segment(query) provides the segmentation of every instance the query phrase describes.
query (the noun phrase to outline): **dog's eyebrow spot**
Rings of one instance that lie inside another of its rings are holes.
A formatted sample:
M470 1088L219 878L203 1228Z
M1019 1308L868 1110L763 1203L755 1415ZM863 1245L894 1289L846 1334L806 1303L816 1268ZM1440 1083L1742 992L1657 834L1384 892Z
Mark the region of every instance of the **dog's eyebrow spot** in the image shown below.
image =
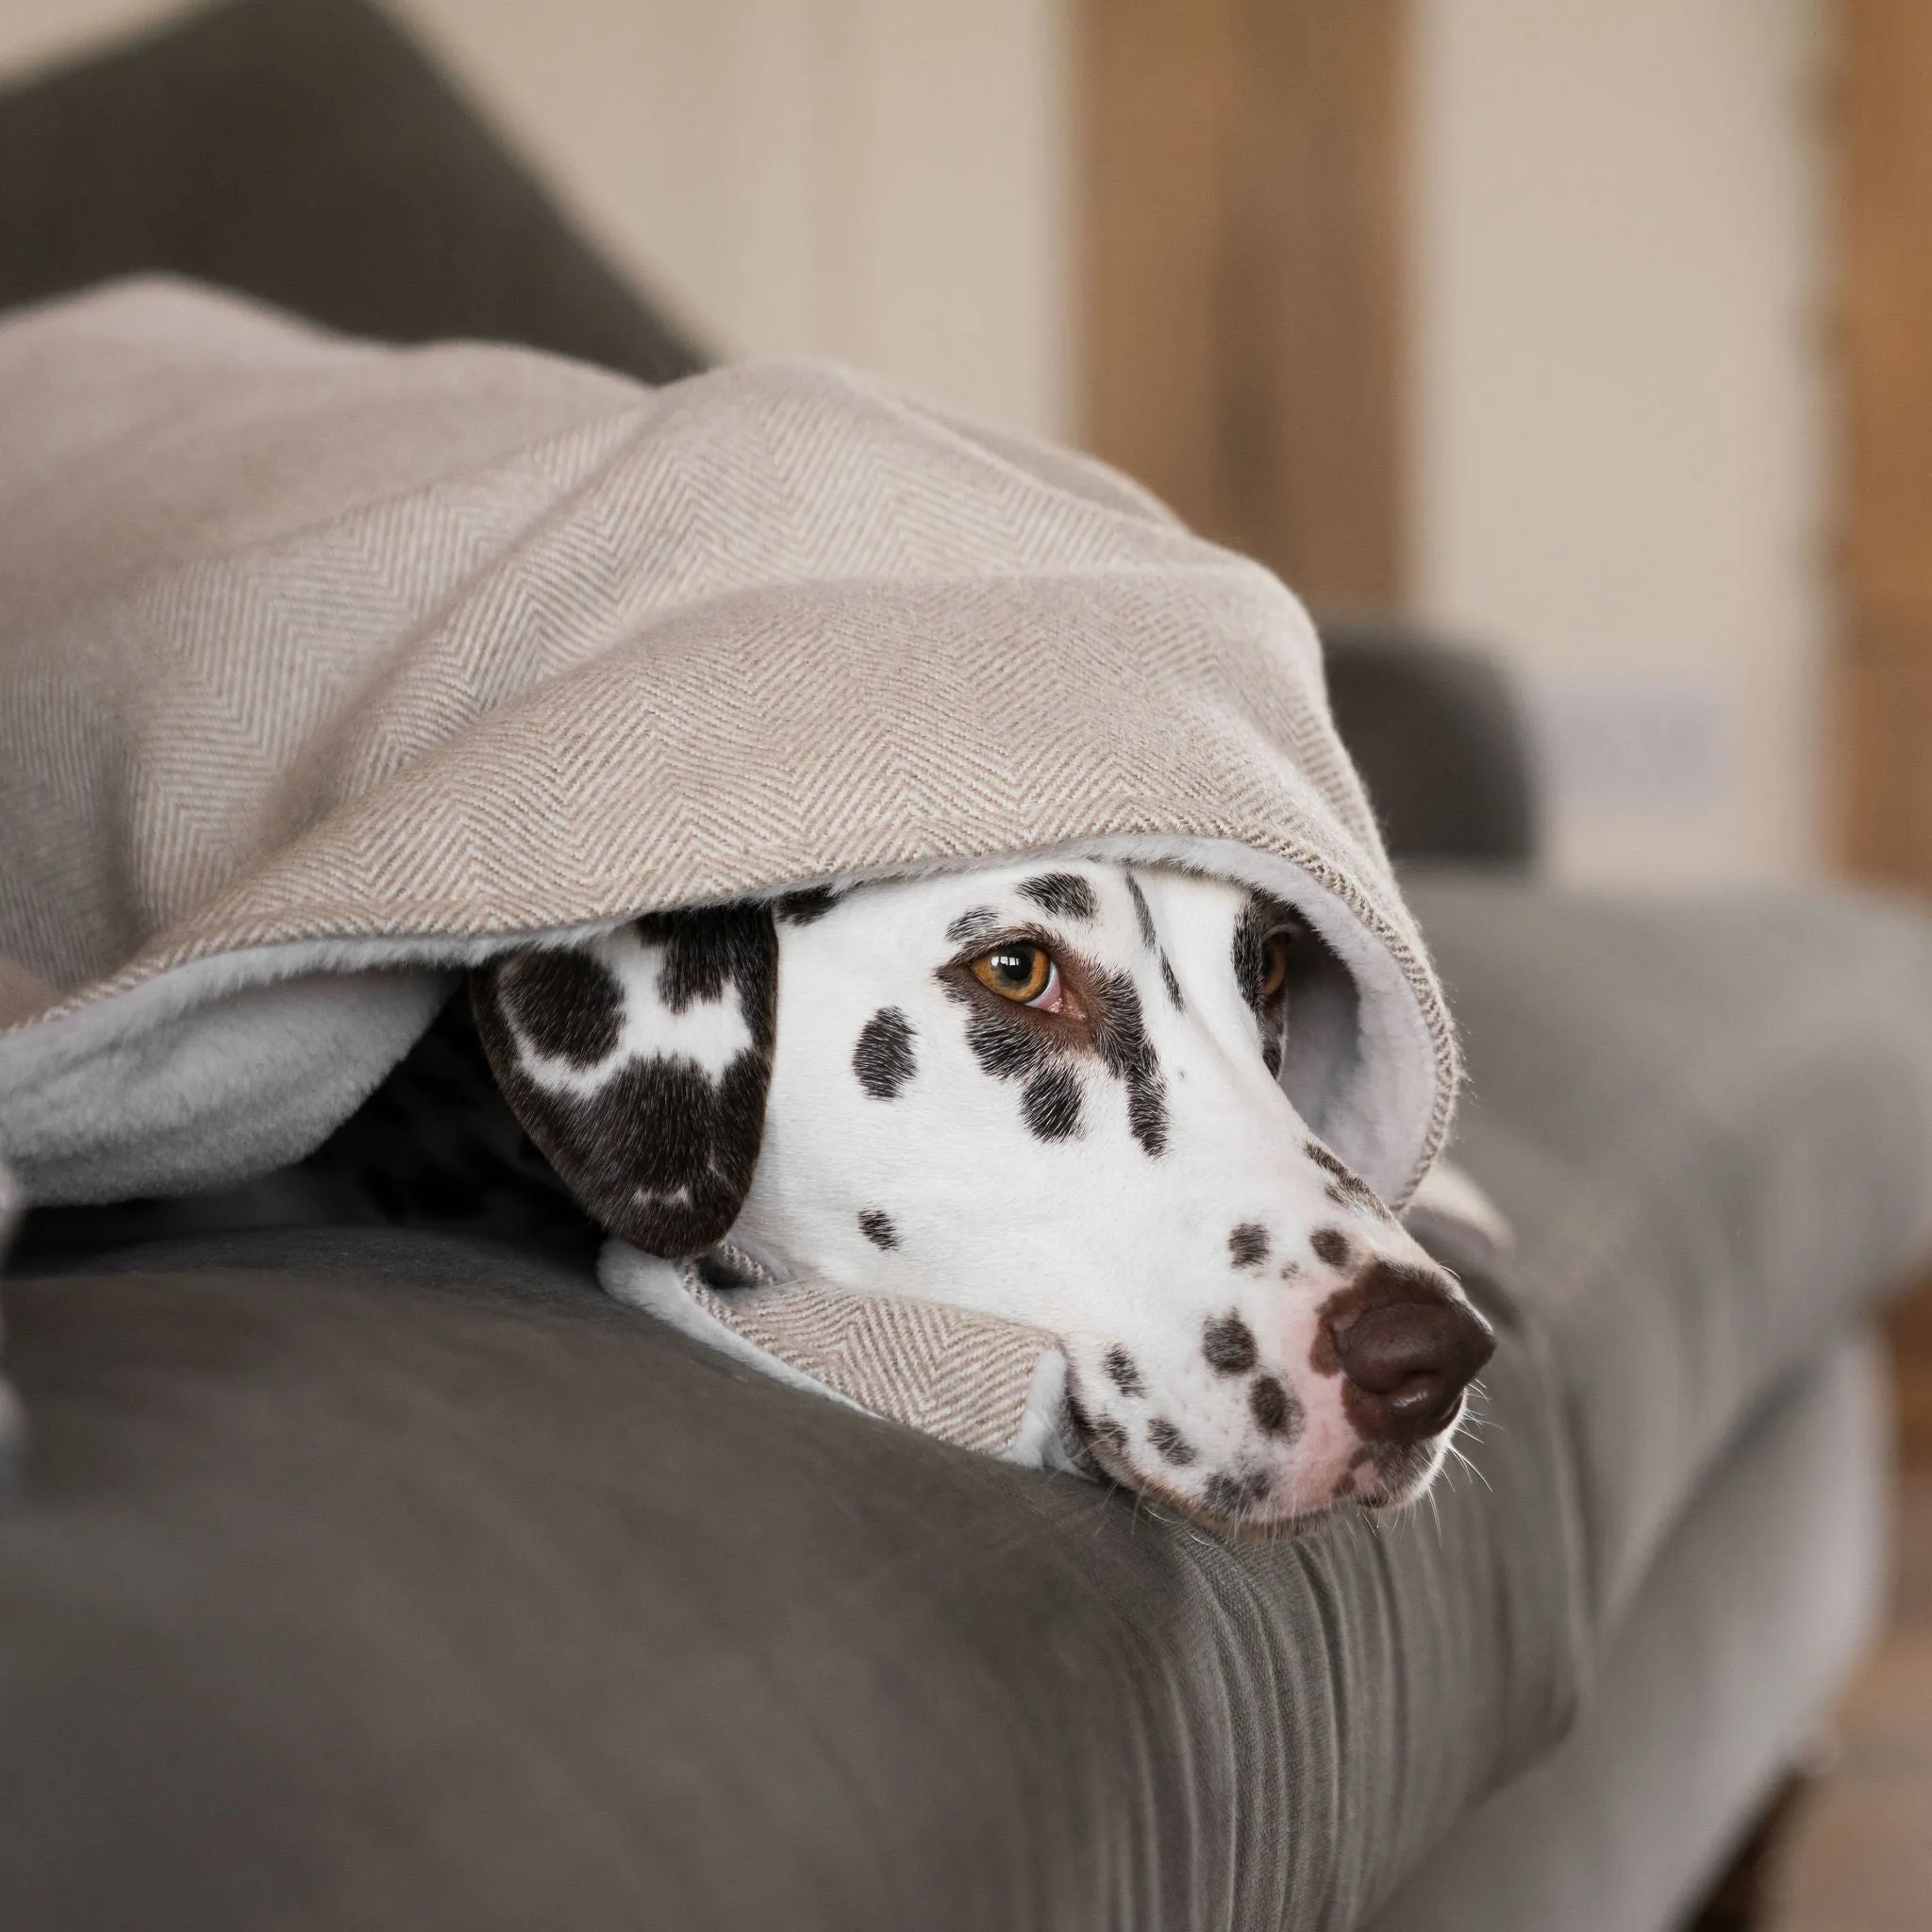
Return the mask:
M1273 1478L1267 1471L1255 1470L1238 1474L1224 1470L1210 1474L1203 1484L1202 1496L1208 1507L1223 1516L1236 1517L1265 1499L1273 1490Z
M1239 1313L1231 1312L1224 1316L1210 1319L1204 1327L1204 1355L1210 1367L1222 1374L1245 1374L1256 1366L1258 1359L1258 1348L1253 1331Z
M946 936L949 941L958 945L963 945L983 938L988 938L999 929L1000 920L994 908L983 906L969 909L957 917L947 927Z
M860 1229L867 1240L882 1250L892 1250L899 1246L900 1239L894 1224L887 1214L877 1209L866 1209L859 1212L858 1219Z
M1125 874L1125 883L1135 910L1141 937L1145 945L1154 946L1157 936L1151 912L1138 881L1132 873Z
M1158 1058L1146 1035L1140 997L1131 980L1122 974L1097 974L1094 989L1099 1010L1094 1029L1094 1046L1105 1067L1123 1081L1127 1091L1129 1129L1149 1157L1158 1157L1166 1150L1168 1120Z
M1096 915L1097 904L1091 886L1085 878L1071 873L1054 873L1033 876L1017 887L1018 892L1051 914L1071 919L1091 920Z
M782 923L797 925L810 924L833 909L846 894L827 886L815 886L781 895L774 903L774 916Z
M1305 1419L1301 1405L1276 1377L1263 1376L1257 1379L1250 1391L1249 1401L1250 1412L1257 1427L1266 1435L1291 1440L1300 1434Z
M1103 1367L1109 1379L1122 1394L1131 1397L1145 1394L1145 1384L1136 1363L1124 1346L1114 1343L1103 1357Z
M1158 1418L1148 1424L1149 1440L1161 1458L1172 1466L1184 1467L1197 1460L1197 1451L1172 1422L1164 1418Z
M1073 1074L1064 1066L1051 1066L1029 1078L1023 1091L1022 1108L1027 1126L1038 1139L1050 1141L1067 1139L1077 1133L1080 1124L1080 1088Z
M871 1096L884 1100L895 1098L916 1071L912 1027L902 1009L891 1006L877 1010L861 1029L852 1056L852 1066L860 1084Z
M540 1055L585 1069L595 1066L614 1054L622 1036L623 991L615 976L600 962L578 951L555 950L527 953L509 962L502 977L504 1004L513 1021Z
M1236 1225L1230 1232L1227 1244L1231 1259L1236 1267L1244 1269L1259 1267L1268 1259L1271 1244L1267 1230L1257 1222L1245 1222Z
M1310 1247L1318 1258L1332 1267L1340 1267L1346 1264L1351 1255L1351 1247L1347 1236L1339 1229L1324 1228L1316 1231L1310 1236Z
M1171 1005L1177 1013L1185 1010L1181 987L1170 960L1163 950L1160 956L1159 962L1163 983Z

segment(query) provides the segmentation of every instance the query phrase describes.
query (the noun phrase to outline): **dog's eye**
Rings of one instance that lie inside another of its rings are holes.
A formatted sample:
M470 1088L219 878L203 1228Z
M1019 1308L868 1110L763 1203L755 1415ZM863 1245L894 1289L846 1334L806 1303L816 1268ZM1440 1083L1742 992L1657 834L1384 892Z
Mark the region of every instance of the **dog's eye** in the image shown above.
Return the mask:
M980 982L1006 1000L1048 1010L1058 1010L1059 974L1053 958L1043 947L1029 941L1008 941L995 946L970 962L970 969Z
M1263 974L1260 997L1264 1004L1277 1000L1285 988L1289 972L1291 952L1296 936L1291 931L1279 930L1267 936L1263 943Z

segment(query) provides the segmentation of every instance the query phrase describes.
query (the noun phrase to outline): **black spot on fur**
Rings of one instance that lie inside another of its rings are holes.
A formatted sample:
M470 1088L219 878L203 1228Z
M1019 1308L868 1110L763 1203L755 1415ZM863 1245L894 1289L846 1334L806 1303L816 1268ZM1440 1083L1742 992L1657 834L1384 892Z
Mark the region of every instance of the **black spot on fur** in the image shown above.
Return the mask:
M1392 1220L1392 1215L1375 1194L1363 1184L1351 1188L1341 1182L1330 1182L1324 1191L1330 1203L1345 1209L1371 1215L1378 1219Z
M1173 1466L1185 1467L1197 1460L1198 1452L1173 1423L1163 1418L1158 1418L1148 1424L1149 1440L1162 1459Z
M1255 1268L1266 1263L1272 1246L1267 1231L1260 1224L1250 1222L1238 1224L1231 1230L1228 1239L1229 1255L1237 1268Z
M688 1058L633 1060L592 1095L545 1092L514 1069L503 1081L506 1095L529 1132L591 1212L608 1228L652 1253L680 1257L702 1252L726 1234L749 1188L761 1133L770 1058L749 1051L734 1060L716 1083Z
M1350 1258L1351 1249L1348 1237L1340 1229L1325 1228L1315 1231L1310 1238L1310 1246L1317 1257L1331 1267L1344 1267Z
M1171 1004L1177 1013L1185 1010L1182 990L1170 961L1164 952L1160 956L1159 963L1164 987Z
M1273 1477L1267 1471L1256 1470L1238 1474L1224 1471L1211 1474L1203 1484L1202 1498L1208 1508L1224 1517L1238 1518L1267 1499L1273 1489Z
M1314 1164L1332 1177L1326 1191L1327 1198L1336 1205L1386 1221L1393 1221L1394 1215L1372 1188L1321 1143L1311 1141L1305 1143L1304 1152Z
M1305 1423L1305 1416L1300 1404L1279 1380L1272 1376L1263 1376L1257 1379L1250 1391L1249 1402L1250 1412L1257 1428L1264 1434L1291 1441L1300 1434Z
M1116 1344L1108 1349L1103 1359L1103 1368L1120 1392L1130 1397L1138 1397L1145 1393L1144 1381L1136 1363L1124 1346Z
M1043 1141L1067 1139L1079 1131L1081 1118L1081 1094L1078 1081L1065 1062L1067 1049L1038 1027L1008 1012L996 1011L982 1004L950 971L939 974L940 984L949 996L970 1006L965 1033L968 1046L984 1070L997 1079L1025 1081L1021 1106L1027 1129Z
M899 1247L900 1239L894 1224L887 1214L877 1209L864 1209L858 1216L858 1225L865 1238L879 1249L889 1251Z
M616 1050L622 1034L623 996L619 981L602 963L580 950L541 950L514 955L502 961L497 975L500 996L516 1026L539 1055L585 1070L600 1064Z
M1125 1429L1116 1419L1103 1416L1089 1420L1086 1424L1087 1432L1104 1443L1116 1455L1124 1457L1128 1451L1128 1437Z
M1094 1045L1104 1066L1125 1084L1130 1131L1149 1157L1158 1157L1166 1150L1168 1120L1158 1058L1146 1035L1141 1000L1131 979L1123 974L1109 974L1096 976L1095 993L1098 1008L1094 1027Z
M894 1099L917 1069L913 1049L914 1032L904 1012L895 1007L879 1009L862 1028L852 1056L853 1068L861 1086L873 1097L884 1100Z
M1145 945L1154 946L1157 936L1151 912L1138 881L1129 872L1126 875L1126 885L1135 911L1141 937Z
M727 985L736 989L755 1046L769 1053L774 1040L776 948L771 915L761 908L725 907L643 917L636 923L641 940L664 947L657 992L673 1014L682 1013L693 1004L722 999Z
M506 1010L521 965L515 958L480 969L471 979L477 1030L504 1096L523 1126L582 1206L601 1225L652 1253L679 1258L704 1252L726 1234L749 1188L760 1144L775 1030L776 932L770 908L739 906L652 916L637 923L642 939L664 948L655 991L672 1012L734 992L753 1042L714 1079L689 1058L628 1058L590 1093L558 1092L541 1087L521 1067Z
M1091 920L1098 907L1092 888L1085 878L1072 873L1054 873L1030 877L1017 888L1019 893L1053 915L1075 920Z
M1053 1046L1037 1031L1024 1023L976 1006L967 1023L967 1043L986 1072L1001 1079L1026 1079L1048 1069L1058 1058Z
M962 946L990 937L998 930L1001 922L995 908L978 906L958 916L947 927L946 937L952 943Z
M1221 1374L1244 1374L1254 1369L1258 1359L1258 1347L1251 1328L1238 1313L1208 1320L1204 1328L1204 1355L1211 1368Z
M805 889L781 896L774 903L775 917L782 924L804 925L813 923L833 909L846 894L830 887L819 886Z
M1037 1138L1048 1141L1064 1140L1077 1133L1080 1123L1080 1086L1072 1072L1064 1066L1051 1066L1030 1077L1023 1091L1022 1108L1028 1128Z
M1345 1164L1320 1141L1310 1140L1304 1142L1303 1152L1308 1160L1338 1180L1353 1180L1355 1176Z

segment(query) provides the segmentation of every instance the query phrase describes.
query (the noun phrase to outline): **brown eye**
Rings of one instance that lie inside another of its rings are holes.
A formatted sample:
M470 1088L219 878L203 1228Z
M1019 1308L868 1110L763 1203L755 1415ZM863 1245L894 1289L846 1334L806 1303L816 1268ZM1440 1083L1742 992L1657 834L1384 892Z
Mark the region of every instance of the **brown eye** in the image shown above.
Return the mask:
M1277 998L1285 987L1288 974L1290 952L1294 935L1286 931L1278 931L1269 935L1263 942L1263 974L1260 997L1264 1005Z
M1024 1005L1044 1004L1057 986L1058 976L1052 958L1043 947L1028 941L1014 941L998 944L970 962L970 970L982 984L1004 998Z

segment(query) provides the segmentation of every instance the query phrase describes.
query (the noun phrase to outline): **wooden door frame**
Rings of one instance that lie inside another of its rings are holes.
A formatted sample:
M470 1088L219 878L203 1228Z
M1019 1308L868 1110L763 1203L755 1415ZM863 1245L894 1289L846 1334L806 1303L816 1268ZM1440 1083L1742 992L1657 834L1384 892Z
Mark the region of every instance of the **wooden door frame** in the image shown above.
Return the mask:
M1387 607L1400 601L1407 572L1405 334L1409 239L1406 204L1408 17L1406 0L1080 0L1077 49L1083 368L1082 431L1088 445L1149 484L1197 528L1259 557L1307 596L1330 605Z

